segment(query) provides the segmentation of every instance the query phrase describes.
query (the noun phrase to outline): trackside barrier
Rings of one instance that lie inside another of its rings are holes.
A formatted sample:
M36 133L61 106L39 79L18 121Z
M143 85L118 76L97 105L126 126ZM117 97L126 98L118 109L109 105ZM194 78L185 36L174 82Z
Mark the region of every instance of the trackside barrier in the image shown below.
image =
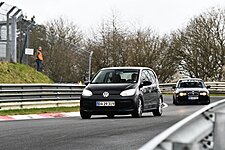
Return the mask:
M207 150L225 150L224 144L225 134L225 99L216 102L212 103L196 112L177 123L158 135L138 150Z
M225 82L205 82L205 84L211 86L209 89L210 94L211 93L224 94L225 94ZM163 84L159 84L160 88L161 89L163 93L172 93L173 89L171 88L177 84L175 83L161 83Z
M31 102L36 103L43 106L49 102L50 105L53 105L62 106L64 102L66 106L68 103L68 105L73 104L79 102L80 96L84 87L86 87L82 85L72 84L0 84L0 109L4 107L5 108L6 108L11 105L12 107L16 107L16 104L18 107L22 107L25 105L32 105Z
M72 84L0 84L0 103L3 102L14 102L35 101L44 101L51 100L55 101L60 100L79 100L81 94L83 89L85 86L84 85ZM210 90L215 92L225 93L225 82L206 82L206 84L211 86ZM163 92L172 92L172 86L176 84L174 83L163 83L165 84L160 84L160 87Z
M0 109L16 108L20 108L31 107L32 104L24 102L33 102L34 107L36 102L41 102L36 105L40 105L40 107L57 106L61 106L64 104L69 106L70 105L74 104L79 102L80 96L84 87L86 87L84 85L72 84L0 84ZM211 86L210 91L212 93L225 93L225 82L206 82L206 84ZM172 86L176 84L174 83L163 83L165 84L160 84L160 87L163 93L171 93L172 91ZM60 102L60 105L58 101L63 101L65 102ZM47 102L51 103L48 106ZM76 102L74 103L72 101L72 100ZM31 105L29 106L24 106L26 105ZM9 104L7 103L12 102Z

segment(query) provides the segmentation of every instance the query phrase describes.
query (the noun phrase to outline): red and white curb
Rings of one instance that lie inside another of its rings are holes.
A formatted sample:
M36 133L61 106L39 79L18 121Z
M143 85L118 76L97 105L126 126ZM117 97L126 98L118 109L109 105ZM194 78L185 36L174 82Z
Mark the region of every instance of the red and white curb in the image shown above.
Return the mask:
M54 118L72 117L76 117L81 115L80 114L79 112L69 112L67 113L50 113L38 114L22 115L18 115L4 116L0 116L0 121L6 121L21 120L36 119Z

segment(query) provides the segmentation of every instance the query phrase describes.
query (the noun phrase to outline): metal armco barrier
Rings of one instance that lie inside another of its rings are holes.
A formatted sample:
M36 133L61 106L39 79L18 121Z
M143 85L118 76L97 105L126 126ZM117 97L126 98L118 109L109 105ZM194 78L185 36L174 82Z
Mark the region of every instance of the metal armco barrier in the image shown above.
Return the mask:
M144 145L140 150L225 150L224 144L225 134L225 99L220 101L212 103L191 115L177 123L160 134Z
M69 100L79 100L81 94L84 87L83 85L71 84L0 84L0 103L7 102L17 102L36 101L50 101Z
M83 89L85 86L84 85L72 84L0 84L0 103L5 102L14 102L35 101L47 101L54 100L52 101L63 100L79 100L81 94ZM210 93L225 93L225 82L205 82L206 84L211 86L210 91ZM163 93L171 93L172 91L172 86L176 84L174 83L163 83L165 84L160 84L160 87Z
M205 82L206 85L210 85L211 87L209 89L210 93L225 94L225 82ZM175 83L164 83L160 84L160 89L161 89L163 93L172 93L173 89L171 88L177 84Z

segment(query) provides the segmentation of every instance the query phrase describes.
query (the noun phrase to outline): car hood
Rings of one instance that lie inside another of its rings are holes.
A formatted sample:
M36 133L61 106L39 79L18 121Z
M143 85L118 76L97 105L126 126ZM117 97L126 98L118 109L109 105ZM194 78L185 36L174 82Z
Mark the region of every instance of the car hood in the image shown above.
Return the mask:
M92 91L93 94L101 94L106 91L109 92L109 93L114 95L115 94L119 94L123 91L128 89L132 89L137 87L137 84L125 83L127 84L90 84L85 88L87 89L91 91Z
M181 92L191 91L195 91L200 92L200 91L204 92L208 92L209 91L205 88L177 88L176 91L176 93Z

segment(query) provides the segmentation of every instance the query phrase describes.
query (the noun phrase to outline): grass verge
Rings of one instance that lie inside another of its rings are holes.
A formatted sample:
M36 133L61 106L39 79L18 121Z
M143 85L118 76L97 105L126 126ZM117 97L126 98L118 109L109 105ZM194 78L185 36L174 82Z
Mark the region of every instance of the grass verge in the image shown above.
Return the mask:
M6 110L0 110L0 116L13 115L20 115L35 114L50 113L65 112L75 112L79 111L79 108L81 107L77 106L75 107L62 107L46 108L38 108L26 109L22 109Z
M27 65L16 63L14 63L0 62L0 83L2 84L9 83L7 84L16 83L53 83L53 81L47 76L42 73L37 71L33 68Z
M225 98L225 94L210 94L210 96L224 96Z

